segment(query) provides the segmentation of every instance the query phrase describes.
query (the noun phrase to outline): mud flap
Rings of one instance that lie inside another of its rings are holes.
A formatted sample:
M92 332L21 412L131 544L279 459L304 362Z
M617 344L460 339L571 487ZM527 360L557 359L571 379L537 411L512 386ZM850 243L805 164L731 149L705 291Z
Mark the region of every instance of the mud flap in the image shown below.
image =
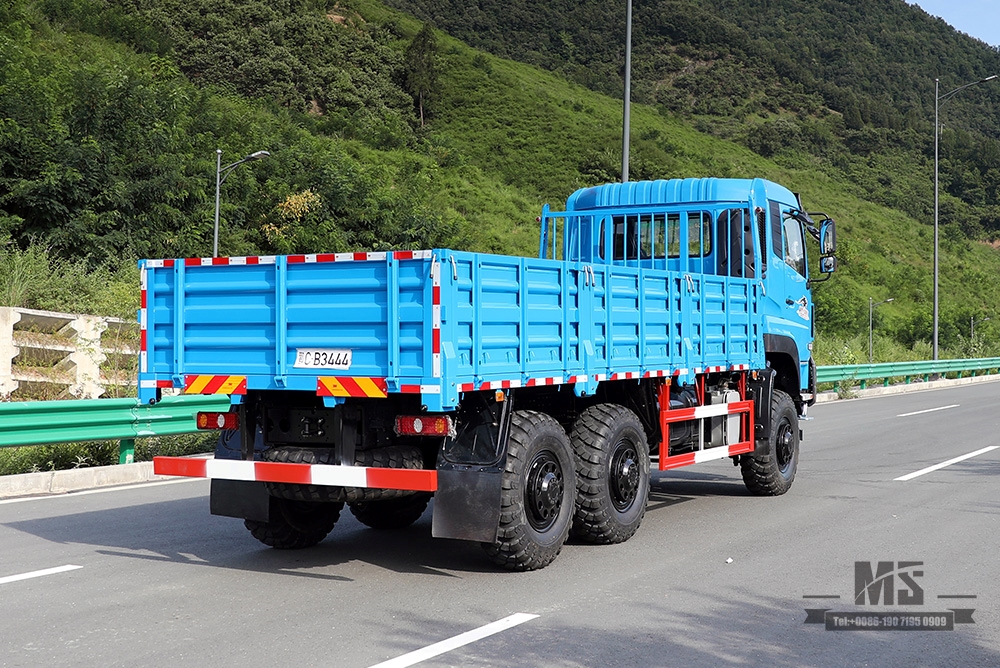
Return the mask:
M439 538L447 538L492 543L496 541L500 515L501 497L501 472L499 468L470 465L444 464L438 468L438 487L434 499L432 525L432 536Z
M755 404L754 422L755 430L755 447L754 456L767 456L770 452L771 407L776 375L775 371L771 367L758 371L756 380L751 380L748 384L749 393Z
M215 515L260 521L265 522L269 521L269 495L263 482L220 479L212 479L210 491L210 513Z

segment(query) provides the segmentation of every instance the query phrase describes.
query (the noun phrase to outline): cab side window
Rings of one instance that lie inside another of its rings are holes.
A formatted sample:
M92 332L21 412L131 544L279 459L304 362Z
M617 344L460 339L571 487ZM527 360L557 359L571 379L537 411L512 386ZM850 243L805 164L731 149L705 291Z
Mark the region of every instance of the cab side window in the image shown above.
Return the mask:
M798 221L789 216L785 216L783 223L784 231L783 237L784 241L783 248L783 258L786 263L802 276L806 277L806 272L805 249L801 226Z

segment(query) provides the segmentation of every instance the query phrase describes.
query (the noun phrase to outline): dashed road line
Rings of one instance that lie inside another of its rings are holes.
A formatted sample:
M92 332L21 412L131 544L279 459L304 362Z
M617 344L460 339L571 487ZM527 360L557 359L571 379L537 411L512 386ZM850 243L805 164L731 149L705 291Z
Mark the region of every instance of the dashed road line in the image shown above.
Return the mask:
M497 621L401 656L375 665L369 668L406 668L508 629L538 617L539 615L524 613L516 613Z
M943 462L920 470L894 479L896 481L907 481L915 478L951 465L986 453L1000 448L1000 446L989 446L978 450Z
M950 405L934 408L911 412L897 415L897 417L905 417L923 414L928 413L955 408L961 406L958 404L953 404L955 405Z
M62 566L46 569L10 576L0 577L0 585L61 573L79 569L83 567L78 565L65 565Z

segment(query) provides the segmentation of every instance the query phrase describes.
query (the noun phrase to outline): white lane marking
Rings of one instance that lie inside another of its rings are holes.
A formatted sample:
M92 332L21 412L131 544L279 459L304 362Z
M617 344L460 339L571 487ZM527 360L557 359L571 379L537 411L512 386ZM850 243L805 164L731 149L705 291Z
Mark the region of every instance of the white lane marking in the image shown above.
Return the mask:
M183 478L174 480L155 481L146 483L132 483L77 491L20 497L9 499L0 499L0 505L19 503L34 501L70 498L85 495L131 490L205 480L204 478Z
M375 665L369 668L405 668L511 628L538 617L539 615L524 613L516 613L497 621L418 650Z
M83 566L75 565L66 565L57 567L4 577L0 577L0 585L55 574L79 569Z
M935 408L912 412L897 415L897 417L904 417L929 413L952 408L958 407L961 405L955 404Z
M896 481L907 481L917 477L937 470L948 466L1000 448L1000 446L989 446L978 450L943 462L920 470L894 479Z

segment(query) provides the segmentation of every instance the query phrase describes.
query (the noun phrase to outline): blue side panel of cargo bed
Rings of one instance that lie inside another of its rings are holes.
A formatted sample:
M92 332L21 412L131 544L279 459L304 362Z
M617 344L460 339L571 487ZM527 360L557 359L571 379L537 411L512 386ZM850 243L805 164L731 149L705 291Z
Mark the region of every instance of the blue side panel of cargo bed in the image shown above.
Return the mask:
M280 256L271 263L217 266L175 262L172 267L147 268L147 370L140 373L140 381L170 381L179 388L187 375L244 375L249 390L282 389L316 392L318 376L383 378L390 393L417 386L429 410L449 410L459 404L461 392L492 386L573 383L576 391L589 393L611 376L680 375L679 382L690 381L696 368L744 364L757 369L762 363L757 281L661 269L491 255L438 249L421 259L329 262L291 262ZM297 349L351 350L351 368L334 370L295 367ZM434 365L435 293L440 303L440 372ZM435 289L435 270L441 287ZM152 391L140 389L141 398Z

